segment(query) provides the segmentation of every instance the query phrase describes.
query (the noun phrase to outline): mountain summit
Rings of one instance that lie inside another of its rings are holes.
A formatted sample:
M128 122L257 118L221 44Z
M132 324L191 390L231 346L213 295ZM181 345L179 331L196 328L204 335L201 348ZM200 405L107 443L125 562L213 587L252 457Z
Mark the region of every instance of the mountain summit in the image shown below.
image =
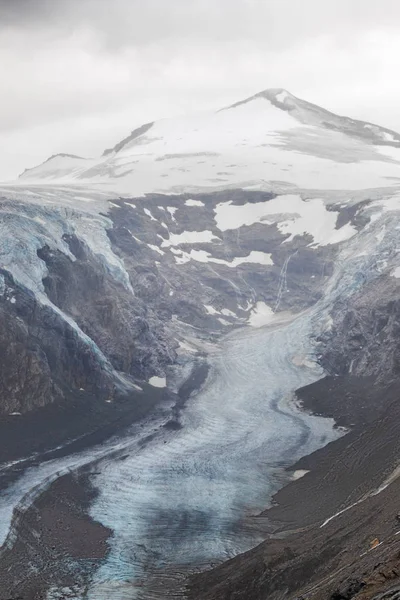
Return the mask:
M58 154L36 167L25 171L20 177L22 182L77 184L100 184L107 189L125 194L140 195L153 191L161 192L215 190L231 187L250 187L254 189L292 188L313 189L364 189L368 187L381 187L400 178L400 134L373 124L337 115L293 95L283 88L266 90L218 111L201 113L144 124L98 158L85 159L69 155Z
M390 145L396 147L400 147L400 135L393 131L374 124L337 115L319 106L299 98L282 88L269 88L241 102L237 103L232 106L237 106L243 103L250 102L258 98L264 98L278 108L285 110L301 123L307 125L320 127L337 131L362 140L368 143L379 145Z

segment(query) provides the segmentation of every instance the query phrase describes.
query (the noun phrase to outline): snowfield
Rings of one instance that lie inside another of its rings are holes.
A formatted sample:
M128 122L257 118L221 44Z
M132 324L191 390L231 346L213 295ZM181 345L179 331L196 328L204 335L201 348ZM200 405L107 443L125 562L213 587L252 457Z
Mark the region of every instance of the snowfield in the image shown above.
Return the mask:
M245 225L251 225L258 222L268 224L277 223L278 229L284 234L290 234L286 241L290 241L297 235L312 235L314 245L321 245L334 244L350 238L356 233L356 229L349 224L336 230L337 213L327 210L323 200L319 199L302 200L300 196L291 194L279 196L267 202L238 205L233 205L229 202L219 204L216 209L216 214L215 218L218 228L222 231L239 228Z
M287 192L294 188L321 190L357 190L391 185L400 181L400 139L397 134L376 126L337 116L293 96L284 90L268 90L222 110L160 121L141 127L124 141L98 159L86 159L60 154L21 175L22 182L98 185L125 195L138 196L152 192L174 192L222 189L230 187L252 187L266 189L285 187Z

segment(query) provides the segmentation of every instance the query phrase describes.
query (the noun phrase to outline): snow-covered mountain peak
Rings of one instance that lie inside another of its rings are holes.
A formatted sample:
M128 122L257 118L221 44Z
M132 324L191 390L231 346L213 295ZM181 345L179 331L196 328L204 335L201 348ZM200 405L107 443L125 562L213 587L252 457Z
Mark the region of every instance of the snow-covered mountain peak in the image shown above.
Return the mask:
M19 177L19 179L29 180L34 179L49 179L56 180L65 176L72 176L88 166L91 159L87 159L76 155L64 153L59 153L53 155L36 167L26 169Z
M310 190L355 190L393 186L400 182L400 134L376 125L337 115L295 96L283 88L271 88L223 109L147 123L135 129L125 138L97 159L84 159L69 155L57 155L35 168L25 171L20 178L24 182L99 186L117 194L137 196L152 192L171 193L209 191L236 187L289 192L296 188Z
M287 111L290 115L301 123L306 125L322 127L328 129L340 131L347 135L360 139L368 143L379 145L388 145L396 147L400 147L400 137L398 133L371 123L365 122L335 114L317 105L297 97L284 88L270 88L256 94L240 102L234 104L229 108L235 108L243 104L251 103L261 98L266 100L277 108Z
M268 100L272 103L278 106L287 105L291 104L298 99L287 90L283 88L269 88L246 99L236 103L232 105L233 108L242 104L250 102L259 98L264 98Z

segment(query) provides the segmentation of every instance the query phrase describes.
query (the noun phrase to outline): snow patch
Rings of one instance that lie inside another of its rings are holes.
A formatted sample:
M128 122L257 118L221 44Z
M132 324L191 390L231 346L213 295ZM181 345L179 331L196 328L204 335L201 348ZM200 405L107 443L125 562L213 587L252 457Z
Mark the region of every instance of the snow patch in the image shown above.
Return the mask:
M218 320L222 325L226 326L230 326L231 324L231 323L224 319L219 317Z
M138 244L143 244L142 240L141 240L137 237L129 230L128 230L132 237Z
M249 255L244 257L235 257L231 263L226 263L228 266L235 267L245 263L249 263L265 265L274 265L270 253L266 253L259 251L251 251Z
M292 478L293 480L297 480L303 477L308 473L311 472L308 470L297 470L293 472Z
M259 301L252 310L249 317L248 322L251 327L259 328L270 323L274 317L274 313L270 306L269 306L264 302Z
M165 377L153 376L148 381L149 384L154 387L159 388L165 388L166 386L166 379Z
M259 223L269 225L276 224L281 233L290 236L284 241L291 241L296 235L303 236L309 234L313 239L313 244L324 246L341 242L350 238L358 232L349 222L341 228L336 230L337 213L333 211L328 211L322 199L315 198L304 201L298 194L280 195L270 201L255 203L248 203L241 205L233 205L231 201L218 204L215 209L215 221L217 226L222 232Z
M202 207L206 205L201 201L199 200L189 199L185 201L185 205L191 207Z
M325 520L320 527L321 528L325 527L327 524L337 517L341 515L359 504L364 500L362 499L361 499L356 502L345 508L339 511L330 517Z
M219 314L219 311L215 309L212 305L203 305L206 310L207 313L211 315L214 315Z
M165 252L161 250L158 246L150 244L147 244L149 248L161 255L164 255L165 253Z
M391 273L391 276L397 278L399 278L400 280L400 267L396 267Z
M224 316L235 318L237 317L237 316L234 312L228 309L225 308L220 311Z
M253 306L252 302L249 300L247 300L247 305L246 307L239 305L238 306L239 309L245 312L248 312Z
M390 142L394 142L396 141L394 136L391 134L387 132L381 132L381 135L385 142L386 141Z
M143 209L145 214L153 221L157 221L158 220L154 218L150 210L145 208Z
M284 102L289 96L289 94L285 91L283 91L276 95L276 100L279 102L284 103Z
M171 249L171 251L176 255L175 259L178 264L184 264L192 260L203 263L212 263L224 265L230 268L234 268L246 263L250 263L264 265L273 265L273 262L271 258L271 254L258 251L252 251L248 256L242 257L236 257L230 262L225 260L212 257L210 253L203 250L195 250L193 249L189 252L185 252L181 250Z
M170 234L168 241L165 238L161 245L164 247L177 246L183 244L191 244L212 243L214 239L220 241L220 238L216 237L210 230L206 230L202 231L185 231L180 234Z
M175 207L167 207L167 211L170 213L172 220L176 222L176 219L174 215L175 213L178 209Z

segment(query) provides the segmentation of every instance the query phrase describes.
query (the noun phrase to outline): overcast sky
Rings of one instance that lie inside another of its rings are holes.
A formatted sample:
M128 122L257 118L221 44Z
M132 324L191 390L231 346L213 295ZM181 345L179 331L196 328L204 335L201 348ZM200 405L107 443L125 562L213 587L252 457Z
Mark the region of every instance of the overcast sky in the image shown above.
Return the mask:
M67 152L87 156L99 155L143 122L204 109L219 108L271 87L283 87L298 96L341 114L372 121L400 132L400 0L0 0L0 180L12 179L26 167L31 167L56 152Z

